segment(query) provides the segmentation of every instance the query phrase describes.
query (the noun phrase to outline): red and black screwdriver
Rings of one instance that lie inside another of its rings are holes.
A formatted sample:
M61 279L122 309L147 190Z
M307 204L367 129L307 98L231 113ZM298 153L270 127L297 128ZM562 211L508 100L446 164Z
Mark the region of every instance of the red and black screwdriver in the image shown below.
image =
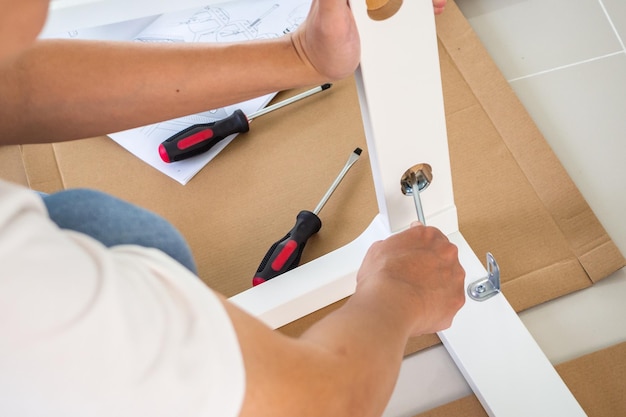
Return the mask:
M352 166L359 158L362 151L360 148L356 148L351 154L346 164L317 206L312 212L307 210L300 211L296 218L296 222L292 229L281 239L273 244L263 259L252 281L253 286L258 285L298 266L305 246L308 239L320 230L322 225L321 221L318 215L345 175Z
M223 119L209 123L195 124L177 133L166 140L159 145L159 154L162 160L167 163L183 160L202 153L206 152L222 140L231 135L238 133L244 133L249 131L249 124L253 119L319 92L326 90L331 87L331 83L322 85L260 110L248 116L238 109L231 115Z

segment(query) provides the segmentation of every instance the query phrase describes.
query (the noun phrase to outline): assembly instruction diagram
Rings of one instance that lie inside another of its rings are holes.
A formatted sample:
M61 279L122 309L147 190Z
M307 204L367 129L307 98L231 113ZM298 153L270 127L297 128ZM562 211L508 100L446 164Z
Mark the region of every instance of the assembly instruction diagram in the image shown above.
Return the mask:
M138 33L133 39L138 42L185 43L192 42L233 42L277 38L293 31L305 20L310 7L310 0L236 0L195 9L163 14ZM275 94L271 94L228 107L209 110L204 112L109 135L112 139L150 165L184 185L225 147L236 135L225 139L208 152L186 160L167 164L160 159L158 152L159 144L174 134L193 124L208 123L227 117L237 109L241 109L245 114L251 114L264 107Z
M287 1L259 1L254 3L254 7L246 2L243 10L237 10L237 2L208 6L196 11L190 16L183 12L164 16L136 37L136 40L144 42L165 42L169 43L184 42L233 42L260 39L275 38L292 31L305 19L309 8L309 2L301 3L295 6ZM277 20L282 23L278 25L274 24Z

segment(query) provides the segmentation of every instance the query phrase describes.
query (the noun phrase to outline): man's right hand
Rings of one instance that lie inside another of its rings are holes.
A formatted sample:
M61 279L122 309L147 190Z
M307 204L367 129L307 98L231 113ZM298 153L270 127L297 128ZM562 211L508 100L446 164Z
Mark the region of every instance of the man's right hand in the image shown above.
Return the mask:
M371 297L385 297L390 307L403 309L412 336L440 331L449 327L455 314L462 306L465 300L464 283L465 272L459 262L457 248L435 227L427 227L417 223L407 230L390 237L386 240L374 243L369 250L357 275L357 295L360 291L369 292Z
M405 231L373 244L367 254L357 275L357 290L341 307L318 320L297 339L291 339L280 332L271 330L225 300L225 306L234 324L240 343L246 369L247 390L241 417L296 416L302 417L326 415L335 416L353 415L366 417L382 415L398 376L408 338L445 329L464 302L464 272L457 258L457 248L436 228L417 225Z

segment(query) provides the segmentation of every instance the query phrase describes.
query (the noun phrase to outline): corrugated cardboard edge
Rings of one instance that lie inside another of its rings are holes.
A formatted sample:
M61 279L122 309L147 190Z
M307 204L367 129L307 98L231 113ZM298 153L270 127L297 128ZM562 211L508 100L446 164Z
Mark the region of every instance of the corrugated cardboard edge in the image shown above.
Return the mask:
M27 174L22 160L21 149L20 145L12 145L8 146L0 146L0 157L1 165L0 163L2 178L9 181L26 186L28 185Z
M32 189L42 192L50 193L62 190L65 188L54 148L54 144L38 144L36 145L25 145L21 146L21 157L24 168L28 186Z
M589 417L607 417L626 416L626 341L614 346L592 353L556 366L557 371ZM475 417L488 417L475 395L471 395L441 406L414 417L447 417L452 416ZM519 392L519 400L524 401L524 394Z
M626 260L612 241L530 117L528 113L494 63L465 18L454 2L449 0L445 13L437 17L438 36L440 41L500 134L503 141L517 161L521 169L535 189L539 197L570 244L571 249L588 275L592 283L606 277L626 264ZM484 77L485 71L497 75L492 77Z

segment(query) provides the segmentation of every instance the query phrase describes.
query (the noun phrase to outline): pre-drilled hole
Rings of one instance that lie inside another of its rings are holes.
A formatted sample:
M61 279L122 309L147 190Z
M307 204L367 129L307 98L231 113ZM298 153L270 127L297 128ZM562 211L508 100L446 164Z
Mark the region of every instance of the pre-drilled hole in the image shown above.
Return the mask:
M395 15L402 5L402 0L366 0L368 16L373 20L380 21L385 20L394 15Z

